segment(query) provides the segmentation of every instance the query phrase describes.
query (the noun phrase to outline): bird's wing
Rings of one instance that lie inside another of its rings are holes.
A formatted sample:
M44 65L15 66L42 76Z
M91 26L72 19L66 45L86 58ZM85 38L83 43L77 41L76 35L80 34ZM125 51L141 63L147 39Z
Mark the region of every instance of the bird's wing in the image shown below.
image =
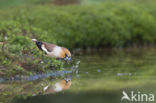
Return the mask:
M44 44L42 44L41 47L43 51L47 54L48 54L48 50L46 48Z
M47 90L49 86L45 86L43 89L45 92Z
M45 45L45 49L46 48L48 52L52 52L53 50L56 46L56 45L48 43L44 43L46 42L42 43Z

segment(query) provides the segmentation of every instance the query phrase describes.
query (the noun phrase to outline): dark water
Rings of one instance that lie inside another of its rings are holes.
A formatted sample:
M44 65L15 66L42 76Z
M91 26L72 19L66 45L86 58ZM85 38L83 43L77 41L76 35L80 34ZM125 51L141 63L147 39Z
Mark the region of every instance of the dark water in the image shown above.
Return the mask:
M3 90L3 94L1 100L5 101L4 98L6 98L6 94L10 96L11 103L63 103L61 102L68 103L82 103L80 102L87 103L121 103L121 99L123 95L122 92L124 91L129 95L133 90L137 94L151 94L156 95L156 61L156 49L133 49L121 50L107 50L95 52L89 52L74 56L73 58L75 63L74 65L66 65L65 71L69 71L62 75L61 73L54 77L52 76L45 78L35 80L31 81L22 81L5 83L1 83L0 86ZM50 92L50 90L46 93L43 89L47 86L53 88L59 83L62 83L65 78L69 78L72 80L70 85L64 90L59 92L54 92L52 88ZM132 103L127 100L123 100L122 103ZM142 100L141 103L147 103ZM155 102L150 102L151 103Z

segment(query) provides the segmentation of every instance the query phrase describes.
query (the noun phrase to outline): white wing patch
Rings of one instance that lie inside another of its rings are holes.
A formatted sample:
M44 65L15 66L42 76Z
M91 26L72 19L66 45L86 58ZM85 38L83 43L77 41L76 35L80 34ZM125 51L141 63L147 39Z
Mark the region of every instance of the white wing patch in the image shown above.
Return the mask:
M48 51L45 47L45 45L42 45L41 47L43 51L47 53L49 56L53 56L57 58L58 57L60 56L60 53L62 49L60 49L62 48L58 46L54 47L53 51L52 52L48 52Z
M47 53L48 54L50 53L48 51L45 47L45 45L42 45L41 47L43 51Z
M47 90L49 86L47 86L42 89L45 91Z

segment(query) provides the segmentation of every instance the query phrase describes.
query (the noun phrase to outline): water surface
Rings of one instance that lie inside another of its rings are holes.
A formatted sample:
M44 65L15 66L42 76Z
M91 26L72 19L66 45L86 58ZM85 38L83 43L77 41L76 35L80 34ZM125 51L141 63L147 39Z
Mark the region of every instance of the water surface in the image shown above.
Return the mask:
M23 81L3 83L0 84L1 88L3 88L3 92L5 89L6 94L10 94L10 96L14 98L11 102L16 103L57 103L61 102L68 103L81 103L79 102L88 103L121 103L122 91L126 91L128 94L132 91L144 93L151 93L156 94L155 90L156 90L155 83L156 85L156 54L155 56L156 49L150 49L145 48L143 49L128 49L124 50L120 49L114 50L106 50L90 52L83 53L79 55L75 55L73 58L73 64L65 66L65 71L69 71L65 74L60 74L57 76L52 76L31 81ZM55 92L47 94L43 91L44 87L49 86L53 86L58 83L65 78L71 78L72 82L70 86L66 90L59 92ZM126 100L122 103L129 103ZM4 94L3 94L3 98L6 98ZM28 99L27 96L31 96Z

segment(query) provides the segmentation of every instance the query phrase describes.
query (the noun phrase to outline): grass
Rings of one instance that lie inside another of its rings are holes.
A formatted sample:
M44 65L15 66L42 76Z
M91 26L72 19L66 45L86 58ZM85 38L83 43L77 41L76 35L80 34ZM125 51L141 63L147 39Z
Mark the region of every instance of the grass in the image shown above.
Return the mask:
M41 4L47 0L1 0L0 3L0 8L3 8L14 7L26 5L32 5Z
M132 90L136 89L137 91L141 86L146 93L151 87L151 85L155 85L155 79L156 67L155 62L154 62L156 58L155 53L155 49L151 49L147 48L149 49L134 49L122 51L123 50L111 51L112 52L105 51L101 56L100 52L95 52L95 54L89 54L81 56L76 57L74 58L81 61L81 62L78 68L78 72L72 72L71 76L72 80L72 84L69 90L64 93L65 98L68 93L71 94L76 95L82 99L81 93L92 93L93 95L97 93L111 93L117 91L121 92L122 94L122 90L127 90L127 88L131 88ZM48 85L49 86L53 86L56 82L61 80L64 77L52 77L50 78L40 79L35 81L19 82L12 82L11 86L9 81L9 83L7 83L7 82L0 85L1 94L0 95L0 100L8 101L12 99L13 97L17 96L15 100L16 103L21 100L24 102L27 102L31 100L30 98L34 98L34 99L38 98L38 95L44 98L45 96L45 98L49 97L48 95L44 96L43 88ZM123 74L126 73L131 73L131 75L116 75L119 73ZM62 94L62 91L61 93L51 94L49 95L55 95ZM37 95L37 97L30 97L35 94ZM66 67L73 71L73 68L71 67L72 68ZM97 72L98 69L100 69L100 72ZM6 98L10 97L10 99L9 100ZM86 99L90 101L90 98ZM48 99L51 100L51 98Z

